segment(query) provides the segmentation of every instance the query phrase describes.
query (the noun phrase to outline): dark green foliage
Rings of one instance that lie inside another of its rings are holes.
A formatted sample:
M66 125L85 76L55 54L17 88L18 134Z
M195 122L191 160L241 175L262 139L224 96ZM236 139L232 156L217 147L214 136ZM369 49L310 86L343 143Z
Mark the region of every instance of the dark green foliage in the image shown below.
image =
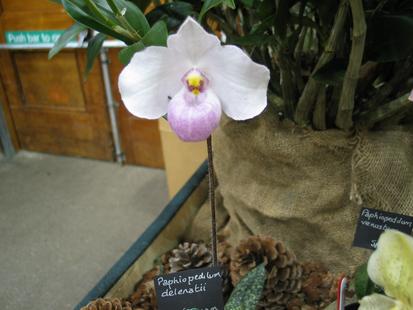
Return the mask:
M218 6L224 4L228 6L232 9L236 8L235 7L235 5L234 0L204 0L204 3L201 9L199 16L199 20L201 21L206 13L213 8Z
M150 26L145 16L139 8L131 2L124 0L112 0L107 3L113 2L118 10L119 11L114 11L116 17L123 26L127 29L129 28L129 24L132 32L135 31L137 32L139 37L143 36L150 30Z
M97 13L92 13L91 9L87 6L85 2L77 0L62 0L62 3L67 13L76 21L80 24L118 39L125 42L125 43L130 44L134 42L133 36L120 26L116 22L115 17L96 5L96 6L101 14L101 16L97 18Z
M348 63L348 60L335 58L329 62L316 71L313 75L314 79L325 84L330 85L339 85L343 80Z
M225 310L255 310L258 303L261 297L264 286L266 280L267 274L264 264L261 264L249 272L238 284L234 289L226 305L225 306Z
M165 23L163 21L159 21L154 25L140 41L129 46L121 50L119 54L119 58L124 65L128 64L133 55L137 52L143 49L147 46L165 46L168 33Z
M368 275L367 270L367 263L366 263L362 265L356 270L355 279L355 288L356 294L359 299L361 299L365 296L372 295L370 294L377 293L383 293L383 291L377 286L372 282Z
M413 53L413 16L393 15L381 15L379 16L374 16L369 25L371 30L368 32L367 43L367 57L373 60L381 62L401 61Z
M376 128L384 124L389 117L400 116L400 124L411 118L411 109L404 99L413 86L412 82L407 78L396 80L397 76L413 76L413 68L403 65L413 58L413 0L202 0L169 0L162 4L158 1L153 1L156 7L145 16L144 13L149 4L150 0L51 0L63 5L68 14L80 25L69 31L56 45L50 56L56 54L80 28L87 27L126 43L129 47L121 51L120 58L126 65L134 53L150 45L164 45L168 33L174 33L187 16L197 17L209 32L213 20L225 35L226 43L242 46L253 60L267 66L272 74L268 91L270 102L277 102L277 108L286 117L291 118L302 126L310 126L320 129L336 127L347 130L357 127ZM329 108L316 111L318 97L324 100ZM328 125L320 127L320 119ZM161 20L167 27L159 25ZM403 75L397 73L403 69Z
M68 14L77 22L62 35L49 54L49 59L59 52L65 45L82 31L89 28L101 32L88 43L87 62L85 72L85 78L92 68L94 62L107 36L111 36L124 42L131 46L121 53L121 58L126 64L135 52L142 49L146 46L155 45L165 45L168 32L163 22L155 23L153 27L151 28L147 19L140 8L131 1L123 0L60 0ZM135 1L143 7L147 6L150 2L140 1Z
M147 18L150 24L153 24L160 20L164 20L169 28L167 29L173 30L177 29L186 18L188 16L195 15L193 5L189 3L181 1L176 1L164 4L157 7L146 15Z
M140 8L141 11L143 12L147 9L149 5L152 1L150 0L129 0L133 3Z

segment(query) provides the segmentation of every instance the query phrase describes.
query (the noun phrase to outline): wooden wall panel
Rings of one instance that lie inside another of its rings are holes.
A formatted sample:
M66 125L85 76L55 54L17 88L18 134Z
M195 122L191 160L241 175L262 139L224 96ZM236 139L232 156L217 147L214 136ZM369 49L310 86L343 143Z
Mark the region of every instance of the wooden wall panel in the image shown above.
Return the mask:
M18 12L3 12L1 16L1 20L4 31L25 30L52 30L65 29L70 26L75 22L63 12L38 12L40 13L20 11Z
M87 82L83 81L82 73L85 63L86 53L83 49L75 51L64 51L51 61L47 61L47 51L15 51L1 54L0 65L3 69L1 74L17 134L21 147L28 150L75 156L89 157L98 159L113 160L113 147L107 114L100 68L96 67L91 73Z
M83 81L83 71L85 67L86 50L65 50L49 61L46 50L35 51L4 51L0 52L1 79L4 86L4 96L7 101L9 114L20 146L24 149L49 153L88 157L107 160L113 160L113 145L107 112L101 72L98 65L92 71L87 81ZM61 7L48 0L27 0L23 1L1 0L2 11L0 19L2 39L4 40L4 31L33 30L54 30L65 29L73 23Z
M47 51L41 51L0 51L1 81L4 88L2 104L6 107L16 143L24 149L59 154L72 155L112 160L114 152L110 125L107 113L106 101L99 61L85 82L82 75L85 67L85 51L66 50L50 61L47 58ZM65 13L61 6L47 0L0 0L0 42L4 42L4 31L64 30L75 22ZM119 110L118 117L122 143L127 163L159 168L164 167L158 122L138 119L129 114L121 103ZM117 87L117 80L122 67L117 57L118 50L110 50L111 63L110 68L114 94L117 102L121 102Z
M25 0L21 1L15 0L1 0L1 5L4 11L36 11L40 12L49 11L61 11L61 10L60 6L53 2L49 0L33 0L35 1Z
M75 53L63 53L51 60L46 57L44 52L31 52L29 58L27 52L14 52L13 57L15 68L19 75L20 89L23 103L26 108L34 107L49 107L55 109L63 108L66 110L72 110L85 111L85 102L81 85L78 74L78 65Z

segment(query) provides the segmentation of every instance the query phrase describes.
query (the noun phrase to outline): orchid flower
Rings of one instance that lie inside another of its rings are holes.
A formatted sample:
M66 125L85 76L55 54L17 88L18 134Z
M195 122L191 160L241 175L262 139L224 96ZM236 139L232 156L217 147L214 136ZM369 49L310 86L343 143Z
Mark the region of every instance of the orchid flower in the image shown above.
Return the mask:
M363 298L360 302L360 310L413 310L413 237L394 230L388 230L383 233L379 239L377 248L370 258L368 264L368 273L373 282L384 288L386 295L374 294Z
M119 78L119 88L122 99L127 109L134 115L141 118L156 119L166 114L171 127L180 138L185 141L199 141L207 139L219 124L222 111L233 120L245 120L255 117L263 111L267 104L267 88L270 77L269 71L265 66L255 63L238 47L230 45L222 46L216 36L208 33L192 18L188 17L181 26L176 34L170 35L167 40L167 47L151 46L135 54L128 65L122 71Z

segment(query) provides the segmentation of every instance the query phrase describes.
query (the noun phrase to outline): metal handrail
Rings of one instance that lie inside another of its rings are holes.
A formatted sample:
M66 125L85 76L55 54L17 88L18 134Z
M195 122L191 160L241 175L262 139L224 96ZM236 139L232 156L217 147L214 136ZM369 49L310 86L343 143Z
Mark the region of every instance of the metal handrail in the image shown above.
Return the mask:
M107 49L112 48L121 48L126 46L126 44L118 40L106 40L103 44L100 54L102 74L103 76L104 88L106 96L106 103L109 115L113 140L116 154L116 161L121 164L125 161L124 154L121 146L118 121L116 116L117 112L117 106L113 97L113 95L110 78L109 63L107 57ZM0 50L36 50L49 49L53 48L54 44L43 43L45 44L0 44ZM80 49L87 48L88 43L70 42L63 49Z

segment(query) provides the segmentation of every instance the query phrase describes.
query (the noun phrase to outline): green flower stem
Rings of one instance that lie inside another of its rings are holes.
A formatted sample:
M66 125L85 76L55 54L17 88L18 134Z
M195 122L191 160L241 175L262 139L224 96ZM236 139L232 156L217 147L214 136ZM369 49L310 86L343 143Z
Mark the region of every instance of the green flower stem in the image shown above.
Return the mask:
M320 68L331 60L334 56L340 39L342 39L342 32L344 28L348 10L347 0L341 0L330 35L322 55L320 57L318 62L313 70L312 75ZM311 112L316 100L321 84L319 83L311 76L308 81L299 99L295 112L294 118L297 123L302 126L308 125Z
M209 196L211 212L211 240L213 260L213 266L218 266L217 243L217 233L216 214L215 185L215 175L213 161L212 135L207 140L208 164L208 168L209 190Z
M364 52L367 28L365 18L363 4L363 0L349 0L353 19L352 49L351 49L349 63L344 78L341 96L340 98L336 120L337 127L348 131L353 125L353 119L352 121L354 107L355 95Z

